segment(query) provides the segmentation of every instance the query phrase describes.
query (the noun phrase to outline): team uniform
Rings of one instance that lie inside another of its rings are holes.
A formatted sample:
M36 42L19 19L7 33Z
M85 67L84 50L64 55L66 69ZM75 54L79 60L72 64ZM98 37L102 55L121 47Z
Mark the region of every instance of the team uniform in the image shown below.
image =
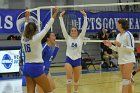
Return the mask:
M49 30L53 23L54 23L54 19L52 17L48 23L41 32L33 36L31 40L29 40L26 38L22 36L21 41L23 49L24 50L26 59L25 60L25 64L23 70L23 72L25 76L29 76L33 78L35 78L39 76L44 73L43 66L42 51L43 49L41 43L42 38L44 37Z
M75 39L74 39L70 36L68 34L65 27L64 22L62 17L60 15L59 20L60 18L60 23L63 34L64 38L65 36L67 47L66 54L66 58L65 63L69 63L72 67L76 67L81 65L81 55L82 47L86 31L87 26L88 22L87 24L87 18L88 17L84 16L84 21L82 29L82 31L79 36Z
M121 45L120 47L117 47L113 45L109 48L113 49L113 50L118 52L118 64L122 64L133 63L131 62L135 63L136 59L135 61L134 48L134 38L132 34L128 31L126 31L126 32L121 35L122 34L118 34L116 38L116 41L118 41L122 44Z
M42 45L43 47L42 56L44 63L46 76L47 74L48 76L49 70L51 63L56 56L58 52L59 48L57 47L54 48L54 49L51 47L46 43Z

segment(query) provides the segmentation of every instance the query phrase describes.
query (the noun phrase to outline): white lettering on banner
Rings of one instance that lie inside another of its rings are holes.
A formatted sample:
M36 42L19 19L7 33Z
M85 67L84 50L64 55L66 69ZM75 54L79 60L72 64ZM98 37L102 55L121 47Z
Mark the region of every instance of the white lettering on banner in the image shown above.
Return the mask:
M13 20L12 16L7 16L5 17L5 21L4 28L7 29L11 29L13 26L12 20Z
M117 27L117 23L120 18L114 18L115 22L115 27L116 25L115 29Z
M12 63L14 61L12 60L2 60L1 64L2 63Z
M133 26L134 21L133 18L129 18L129 29L134 29L134 24Z
M110 18L109 21L109 27L110 29L114 29L115 27L114 26L114 22L113 18Z
M96 20L96 29L101 29L102 27L101 20L102 19L98 17Z
M0 29L3 28L2 25L2 20L0 15Z
M88 23L87 29L88 31L90 29L90 25L89 24L91 23ZM87 21L90 22L88 20L91 18L87 18Z
M81 18L78 18L78 28L80 31L81 27Z
M139 21L137 17L136 20L135 29L140 29L140 28L139 24L140 20Z
M94 29L95 18L88 18L88 22L92 23L91 24L91 30L95 30Z
M104 18L102 24L103 28L108 28L108 19L106 18Z
M94 29L98 30L102 28L102 27L105 28L112 29L110 30L116 29L117 26L116 26L119 19L124 19L128 20L129 24L129 29L134 29L132 30L136 29L140 29L140 19L138 18L102 18L98 17L96 18L87 18L88 23L87 30L96 30ZM72 24L77 26L80 31L82 28L82 23L83 25L82 20L81 18L78 18L78 20L72 20Z

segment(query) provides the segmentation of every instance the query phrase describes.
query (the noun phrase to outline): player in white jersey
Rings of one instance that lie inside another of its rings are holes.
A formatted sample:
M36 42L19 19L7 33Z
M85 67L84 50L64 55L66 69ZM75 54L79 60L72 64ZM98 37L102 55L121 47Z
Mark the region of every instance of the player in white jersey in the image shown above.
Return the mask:
M68 35L68 34L65 27L63 19L63 17L62 17L65 13L65 11L63 11L60 15L59 20L60 18L60 23L63 34L66 40L67 47L66 54L67 58L66 56L65 66L67 79L67 93L71 93L71 87L72 79L74 79L74 93L77 93L78 91L78 86L80 77L81 67L81 54L83 42L85 36L87 25L88 24L87 21L87 17L85 12L84 11L80 11L83 15L84 16L84 20L83 24L82 31L79 35L79 33L76 27L72 27L70 33L70 35Z
M30 93L35 93L35 87L37 83L42 89L43 89L44 93L48 93L51 92L50 89L50 85L49 85L47 77L43 69L43 62L44 64L42 57L42 48L41 41L46 34L47 33L54 22L54 18L56 18L58 12L58 8L54 8L54 13L52 17L41 32L37 33L37 27L35 23L31 22L29 22L26 26L25 31L23 33L21 40L22 46L24 50L26 59L25 64L23 70L23 72L26 78L27 88L27 92Z
M131 73L133 69L135 61L134 48L134 38L132 34L128 31L127 31L129 27L129 25L128 21L124 19L119 19L121 20L118 20L117 24L117 28L120 33L117 35L116 40L113 44L109 41L104 41L104 44L109 47L115 51L119 52L118 53L118 63L120 67L120 69L122 76L122 93L132 93L132 86L131 77Z

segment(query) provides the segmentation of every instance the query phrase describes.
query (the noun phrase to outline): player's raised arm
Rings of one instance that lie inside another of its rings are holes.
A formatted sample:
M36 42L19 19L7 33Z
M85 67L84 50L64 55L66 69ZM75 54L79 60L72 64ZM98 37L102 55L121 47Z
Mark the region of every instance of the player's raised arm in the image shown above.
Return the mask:
M87 16L85 11L83 10L79 11L82 13L84 18L84 22L82 27L82 31L79 36L82 38L86 37L85 36L86 31L88 23L87 20Z
M38 39L42 40L43 38L49 30L53 24L54 22L54 20L57 16L58 12L58 8L56 6L54 9L53 7L53 12L54 12L51 19L49 21L45 26L43 30L39 33L37 34L35 38Z
M64 22L63 17L65 13L65 12L64 10L61 14L60 12L59 21L60 19L60 24L64 38L67 39L69 35L68 34L66 30Z

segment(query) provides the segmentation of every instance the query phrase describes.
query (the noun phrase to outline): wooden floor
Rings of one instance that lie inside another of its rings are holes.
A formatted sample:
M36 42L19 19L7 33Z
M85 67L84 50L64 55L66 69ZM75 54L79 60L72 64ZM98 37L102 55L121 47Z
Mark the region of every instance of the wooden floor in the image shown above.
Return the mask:
M121 93L121 77L119 72L117 71L113 72L109 72L95 73L90 73L82 74L81 77L79 91L79 93ZM26 87L22 87L21 84L21 79L15 79L11 80L0 80L0 93L26 93ZM55 91L55 93L66 93L66 79L64 75L60 75L58 74L57 76L53 76L54 80L55 80L56 86L57 87ZM140 73L138 73L135 77L135 84L133 86L133 90L134 92L132 93L140 93ZM64 68L60 69L63 70L63 69Z

